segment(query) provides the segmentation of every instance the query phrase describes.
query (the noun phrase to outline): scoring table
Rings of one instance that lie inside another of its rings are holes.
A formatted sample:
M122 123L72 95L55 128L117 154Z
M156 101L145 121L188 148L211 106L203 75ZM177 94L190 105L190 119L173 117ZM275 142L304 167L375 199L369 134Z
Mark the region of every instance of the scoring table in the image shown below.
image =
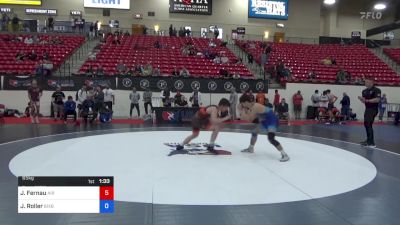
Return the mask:
M18 213L114 213L114 177L43 177L23 176L18 178Z

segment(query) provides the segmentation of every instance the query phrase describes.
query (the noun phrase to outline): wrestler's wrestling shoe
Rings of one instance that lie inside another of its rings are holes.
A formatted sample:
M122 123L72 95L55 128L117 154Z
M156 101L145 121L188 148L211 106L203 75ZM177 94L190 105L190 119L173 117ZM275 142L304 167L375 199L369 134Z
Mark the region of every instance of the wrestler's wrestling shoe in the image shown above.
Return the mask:
M242 150L241 151L241 152L246 153L254 153L254 148L250 147L247 148Z
M217 154L217 151L215 151L214 146L215 145L208 145L207 147L207 151L208 151L213 154Z
M177 145L176 148L177 151L183 150L184 148L185 147L181 145Z
M282 156L280 160L280 162L285 162L289 161L290 158L289 157L287 154L282 154Z

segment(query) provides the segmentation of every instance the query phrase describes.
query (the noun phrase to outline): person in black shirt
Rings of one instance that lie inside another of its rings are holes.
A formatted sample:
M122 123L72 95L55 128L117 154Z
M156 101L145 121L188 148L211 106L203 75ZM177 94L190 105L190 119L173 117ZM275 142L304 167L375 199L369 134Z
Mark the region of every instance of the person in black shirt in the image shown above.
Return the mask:
M378 107L381 95L381 91L379 88L375 87L373 79L369 78L365 78L365 85L367 88L362 91L362 96L357 97L359 100L364 103L366 108L364 114L364 125L366 129L367 139L367 140L360 143L360 144L364 146L375 147L373 128L373 124L374 120L378 113Z
M61 91L61 87L59 86L58 85L56 91L52 94L53 102L54 116L54 120L57 120L59 117L61 121L61 119L64 118L64 104L63 100L65 99L65 94Z

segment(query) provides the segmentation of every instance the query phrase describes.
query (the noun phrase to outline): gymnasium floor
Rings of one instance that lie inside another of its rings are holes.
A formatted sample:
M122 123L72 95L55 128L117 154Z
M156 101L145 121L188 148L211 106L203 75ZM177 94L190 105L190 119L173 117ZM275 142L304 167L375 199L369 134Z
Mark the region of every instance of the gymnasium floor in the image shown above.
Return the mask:
M0 225L27 225L33 224L50 225L139 224L203 225L264 224L398 224L398 213L400 209L400 128L390 125L375 125L377 149L365 148L355 144L365 138L363 126L317 125L281 126L277 137L291 157L289 162L279 163L279 155L268 142L265 136L260 135L255 154L241 154L240 150L248 146L250 136L248 124L227 125L217 140L218 148L225 150L232 155L201 155L175 154L171 147L164 144L180 142L190 132L188 127L116 124L105 124L93 126L54 125L0 124ZM17 179L18 175L55 176L115 176L115 214L17 214ZM195 142L202 143L208 141L209 133L204 132Z

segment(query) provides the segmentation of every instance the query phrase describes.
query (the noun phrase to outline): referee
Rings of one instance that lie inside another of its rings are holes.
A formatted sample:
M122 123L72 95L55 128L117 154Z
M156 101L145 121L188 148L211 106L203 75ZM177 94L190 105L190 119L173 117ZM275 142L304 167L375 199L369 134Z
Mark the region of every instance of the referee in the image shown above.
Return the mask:
M360 143L361 145L371 147L376 147L374 140L374 135L372 126L375 118L378 113L378 106L380 99L381 95L381 91L379 88L375 87L374 82L372 78L368 77L369 78L365 78L365 84L366 88L362 92L362 97L359 96L358 99L365 104L364 121L364 125L366 130L367 136L367 140Z

